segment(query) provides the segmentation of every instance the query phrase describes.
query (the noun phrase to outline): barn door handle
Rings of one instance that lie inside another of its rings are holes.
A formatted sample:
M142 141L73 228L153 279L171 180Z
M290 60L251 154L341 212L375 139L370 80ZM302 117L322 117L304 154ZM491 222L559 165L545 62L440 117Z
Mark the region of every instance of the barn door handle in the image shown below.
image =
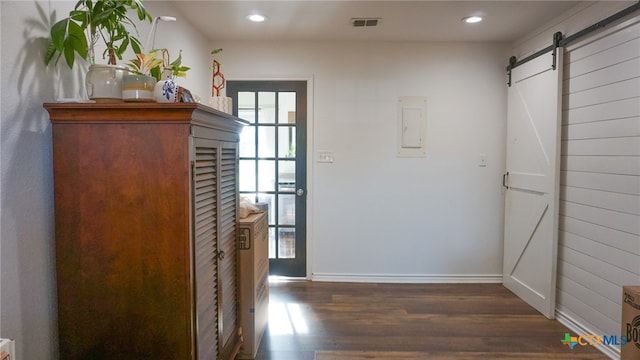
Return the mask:
M508 179L509 174L508 170L507 172L503 174L502 185L502 186L507 189L510 187L506 184Z

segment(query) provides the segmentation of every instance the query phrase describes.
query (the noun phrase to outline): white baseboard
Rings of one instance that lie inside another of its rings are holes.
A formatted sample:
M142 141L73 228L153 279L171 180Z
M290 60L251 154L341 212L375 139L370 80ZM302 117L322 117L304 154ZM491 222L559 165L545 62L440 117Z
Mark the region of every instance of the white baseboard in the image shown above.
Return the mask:
M571 330L577 334L596 334L595 331L591 330L567 314L557 309L555 315L557 321ZM616 360L620 359L620 350L617 346L613 345L597 345L596 348L610 358Z
M420 274L410 275L388 274L356 274L334 273L313 273L311 277L312 281L339 282L383 283L502 283L502 274L484 274L480 275L474 274L440 274L436 275Z

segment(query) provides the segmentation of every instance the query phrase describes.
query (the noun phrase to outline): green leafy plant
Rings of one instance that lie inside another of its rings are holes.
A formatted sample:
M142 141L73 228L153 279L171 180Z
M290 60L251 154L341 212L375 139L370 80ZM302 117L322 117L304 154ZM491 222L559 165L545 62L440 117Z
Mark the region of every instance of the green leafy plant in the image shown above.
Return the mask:
M183 66L181 65L182 59L182 50L180 50L177 59L170 63L170 68L171 66L173 76L180 77L186 77L186 72L191 69L190 68L190 67Z
M169 51L166 49L161 49L162 55L163 59L162 62L151 70L151 76L155 77L158 81L162 80L163 71L167 71L164 69L169 69L172 76L177 77L181 77L185 78L188 70L190 70L190 67L184 66L182 64L182 50L179 51L179 55L173 62L169 62L170 58Z
M127 66L134 72L141 75L153 76L153 71L160 68L163 63L163 59L157 57L161 52L161 50L155 50L143 55L142 53L136 54L136 59L130 60Z
M131 34L127 27L134 29L137 35L137 30L134 20L127 15L129 10L135 11L139 20L151 22L152 18L145 8L141 0L79 0L68 17L56 22L52 27L50 33L50 42L45 57L45 63L49 64L54 58L58 61L60 57L64 57L69 67L73 67L76 54L85 59L89 58L91 64L95 63L94 47L101 38L106 47L102 57L108 59L108 64L115 65L118 59L122 60L122 55L130 45L134 53L140 53L142 46L137 37Z

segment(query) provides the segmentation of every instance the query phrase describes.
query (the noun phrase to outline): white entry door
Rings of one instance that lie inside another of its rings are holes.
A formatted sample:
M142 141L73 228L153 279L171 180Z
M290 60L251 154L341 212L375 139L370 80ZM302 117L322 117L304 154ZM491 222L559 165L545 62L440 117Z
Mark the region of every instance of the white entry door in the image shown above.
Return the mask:
M555 308L556 270L558 223L559 164L560 144L562 65L562 48L558 48L556 69L552 69L552 53L543 55L512 69L511 86L508 91L507 162L504 182L507 187L505 198L505 214L503 280L504 286L549 318L554 318Z

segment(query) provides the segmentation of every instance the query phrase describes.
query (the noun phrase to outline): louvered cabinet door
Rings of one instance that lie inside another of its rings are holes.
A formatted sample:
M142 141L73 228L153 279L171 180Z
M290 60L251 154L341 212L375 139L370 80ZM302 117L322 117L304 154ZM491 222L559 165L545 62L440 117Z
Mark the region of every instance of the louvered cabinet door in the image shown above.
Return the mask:
M195 264L197 339L198 359L233 359L239 347L239 337L237 275L238 267L236 234L237 228L238 195L237 190L237 144L212 140L194 139L195 159L193 167L194 241Z
M238 314L239 299L237 275L238 271L237 234L237 208L238 204L237 177L237 145L225 143L221 149L220 176L220 235L219 246L224 256L219 262L220 271L219 284L221 288L222 298L220 312L223 321L220 328L221 342L224 346L223 354L225 358L238 350L238 329L239 325Z
M218 171L219 163L217 142L206 141L195 146L195 160L193 168L194 240L196 316L196 326L198 359L218 359L218 281L218 266L217 262L218 252Z

